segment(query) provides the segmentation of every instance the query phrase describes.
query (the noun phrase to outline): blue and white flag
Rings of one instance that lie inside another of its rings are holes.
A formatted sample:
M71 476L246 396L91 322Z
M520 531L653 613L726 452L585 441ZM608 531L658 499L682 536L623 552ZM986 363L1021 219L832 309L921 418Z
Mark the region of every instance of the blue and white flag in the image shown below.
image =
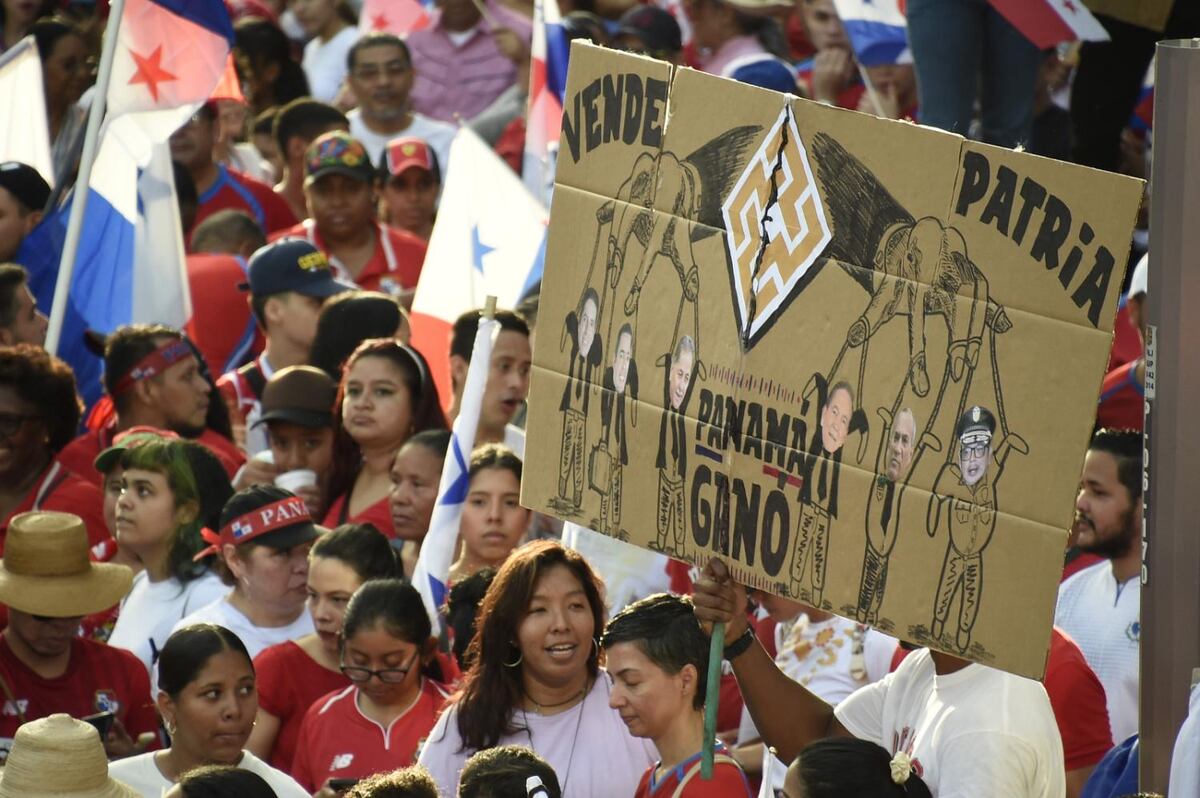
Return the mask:
M428 532L422 544L411 581L421 596L436 634L443 626L441 611L446 599L449 573L455 557L462 511L468 492L468 473L469 461L474 445L482 398L486 386L493 343L500 324L494 320L481 320L478 327L459 411L453 426L452 439L445 459L438 492Z
M848 36L857 61L864 67L869 67L912 62L907 40L906 20L897 0L834 0L834 5Z

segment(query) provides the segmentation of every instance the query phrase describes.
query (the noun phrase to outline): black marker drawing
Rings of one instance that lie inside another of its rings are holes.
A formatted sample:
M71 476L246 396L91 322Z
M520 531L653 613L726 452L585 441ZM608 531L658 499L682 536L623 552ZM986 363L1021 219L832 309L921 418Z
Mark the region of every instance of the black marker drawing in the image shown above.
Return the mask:
M814 374L806 388L802 411L807 414L811 394L815 393L819 410L818 419L804 462L803 484L800 490L801 509L797 533L797 544L792 562L790 592L792 598L799 598L817 609L822 609L831 520L837 517L839 480L843 447L850 433L867 433L868 425L865 413L860 409L855 409L855 393L851 385L843 380L829 387L823 374Z
M626 396L629 400L630 423L636 427L638 391L638 375L634 352L633 327L626 322L619 330L616 337L612 365L605 370L601 398L601 440L591 451L589 463L589 481L591 488L600 494L600 516L593 521L592 529L627 540L629 536L620 529L622 502L622 471L629 461L626 422Z
M928 638L964 654L970 646L973 627L978 616L984 585L983 554L995 530L998 502L997 486L1010 453L1015 450L1024 454L1029 451L1021 437L1009 433L994 448L993 441L996 430L996 418L988 409L975 405L964 413L955 428L957 461L944 464L937 477L927 506L926 526L929 536L934 537L945 527L948 538ZM957 618L950 617L957 596L959 600ZM944 632L948 620L952 625L952 637Z
M588 287L584 292L577 310L569 312L565 320L564 341L569 338L571 346L567 378L560 406L563 417L563 426L558 485L558 505L555 509L568 514L576 514L580 511L584 483L586 423L594 380L594 372L602 363L602 344L596 328L599 310L599 297L594 289Z

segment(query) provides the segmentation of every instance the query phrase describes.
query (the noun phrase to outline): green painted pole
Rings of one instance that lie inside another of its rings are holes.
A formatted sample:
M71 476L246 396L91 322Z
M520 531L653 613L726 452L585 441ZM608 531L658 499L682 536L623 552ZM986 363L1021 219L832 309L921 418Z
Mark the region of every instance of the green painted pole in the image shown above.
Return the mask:
M720 692L721 670L725 636L725 623L714 624L711 637L707 677L703 734L704 738L701 765L701 779L710 781L713 775L717 717Z

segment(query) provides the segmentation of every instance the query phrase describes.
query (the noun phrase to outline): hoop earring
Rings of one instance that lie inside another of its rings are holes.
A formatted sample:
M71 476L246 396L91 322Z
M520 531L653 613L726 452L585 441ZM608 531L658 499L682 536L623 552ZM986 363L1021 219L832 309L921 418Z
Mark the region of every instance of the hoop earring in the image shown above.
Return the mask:
M515 643L510 643L515 648L517 648L519 656L514 662L502 662L502 666L509 668L515 668L520 666L523 661L523 653Z
M601 652L598 639L594 637L592 639L593 646L597 659L599 659Z

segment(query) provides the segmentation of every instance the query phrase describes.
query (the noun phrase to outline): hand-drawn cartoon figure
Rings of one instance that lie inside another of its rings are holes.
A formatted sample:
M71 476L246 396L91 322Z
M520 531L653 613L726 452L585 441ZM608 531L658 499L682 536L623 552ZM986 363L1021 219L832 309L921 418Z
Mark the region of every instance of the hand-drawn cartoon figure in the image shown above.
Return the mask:
M889 557L895 545L899 529L901 503L907 485L917 446L918 427L912 409L902 408L893 418L891 410L879 408L877 412L883 421L883 431L876 458L875 477L868 495L865 517L866 527L866 545L856 615L860 622L878 626L880 609L886 585Z
M1025 443L1018 435L1010 433L997 446L992 447L997 418L987 409L975 404L961 416L955 430L958 445L957 462L947 462L937 475L927 509L927 532L931 537L936 535L944 522L948 532L947 548L936 593L930 637L964 654L970 646L972 630L979 612L983 586L983 553L990 541L995 528L998 505L997 486L1010 451L1029 452ZM954 640L943 639L944 628L957 595L961 596Z
M627 322L618 330L612 365L605 370L601 400L601 440L592 451L589 466L589 479L591 486L601 496L600 513L595 529L621 538L620 522L622 503L622 470L629 463L627 443L626 416L626 395L629 399L631 422L636 426L638 387L637 366L633 356L633 329Z
M594 370L600 366L602 358L602 343L596 329L599 304L599 299L595 289L587 288L580 303L578 311L569 312L565 320L564 339L570 338L571 348L566 384L560 405L564 417L559 472L559 497L564 504L577 511L581 504L584 478L586 420L589 409Z
M844 381L838 382L829 390L824 375L814 374L806 389L802 411L807 412L808 397L815 389L820 415L805 461L802 486L800 490L801 508L797 536L797 545L791 567L791 595L821 610L829 542L830 520L837 517L837 499L842 449L850 432L866 433L868 424L862 409L855 409L855 394L850 384ZM803 589L811 562L810 590Z
M685 551L684 478L686 471L688 442L685 429L685 410L690 391L696 356L695 340L689 335L683 335L678 340L671 354L660 359L659 363L666 365L664 377L664 409L660 426L656 466L659 470L659 486L657 508L657 539L651 547L683 559Z

